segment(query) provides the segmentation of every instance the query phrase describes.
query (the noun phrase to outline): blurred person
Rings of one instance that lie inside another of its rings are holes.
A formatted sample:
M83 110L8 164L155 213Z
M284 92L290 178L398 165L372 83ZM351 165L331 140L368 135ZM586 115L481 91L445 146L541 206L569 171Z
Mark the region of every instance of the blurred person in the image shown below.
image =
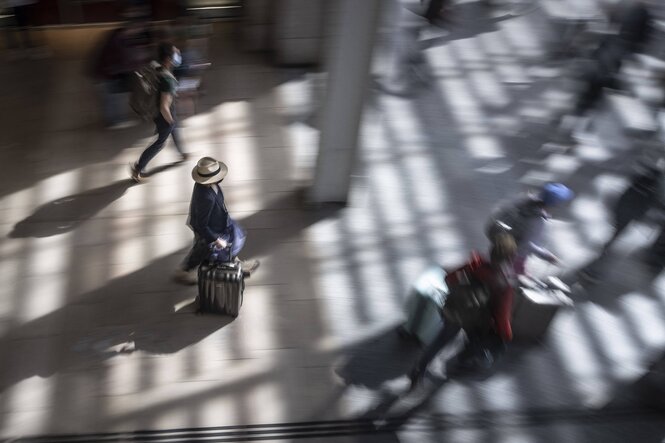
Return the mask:
M616 27L618 36L625 45L625 51L629 53L635 53L641 51L652 34L653 16L646 2L639 0L624 0L609 6L608 18L611 26Z
M625 50L625 43L615 36L609 36L592 53L590 63L584 66L578 78L579 88L573 109L571 113L562 117L559 122L558 133L561 141L569 142L576 129L585 127L588 122L588 113L596 107L602 98L604 89L621 89L617 78L624 60Z
M586 114L597 105L602 97L604 88L620 90L622 86L617 77L626 58L642 50L651 35L653 17L645 3L638 0L625 0L607 8L607 14L610 28L616 28L616 33L610 33L602 39L599 45L592 53L590 57L590 64L583 69L579 79L581 86L572 114L563 118L559 126L559 136L565 141L569 141L576 129L584 125Z
M514 238L517 244L517 255L514 261L515 271L519 276L525 274L526 260L532 254L544 260L557 265L560 261L557 256L542 245L548 220L552 217L549 212L573 199L575 193L561 183L548 183L542 187L538 194L531 194L511 202L494 212L486 228L486 234L491 241L500 232L509 232Z
M131 178L140 183L145 179L144 172L147 165L162 149L169 136L172 138L176 149L180 155L180 161L186 161L190 156L183 151L175 116L175 101L177 94L177 87L178 83L172 72L174 68L181 64L181 56L177 47L170 43L160 43L158 50L157 66L159 82L156 107L158 111L154 120L157 139L143 151L138 161L131 165Z
M597 283L604 277L609 269L605 260L612 246L623 232L634 222L644 219L649 211L656 208L662 209L665 193L665 159L660 159L654 162L647 160L638 163L635 173L631 176L628 187L623 191L613 206L612 211L614 232L603 246L598 257L584 268L580 270L578 275L589 283ZM646 262L651 265L661 260L653 258L660 255L661 243L665 238L661 240L660 236L647 253Z
M128 91L128 79L133 70L137 69L145 60L141 52L143 47L148 44L145 25L137 21L133 21L124 24L120 27L109 32L98 47L93 53L89 67L89 73L96 83L102 106L102 115L104 123L107 128L118 128L127 122L123 122L124 114L120 94Z
M640 164L635 174L631 177L629 186L622 194L617 201L614 207L613 213L614 217L614 233L602 248L602 254L605 254L623 232L632 222L640 219L646 214L648 210L657 206L662 202L663 194L663 183L665 179L665 159L660 158L655 164Z
M442 309L443 326L434 339L425 349L409 375L412 390L422 380L432 359L463 330L473 345L483 338L493 334L505 343L512 340L511 316L515 284L514 263L517 253L517 246L513 237L505 232L497 234L493 240L488 259L474 252L469 262L446 274L445 280L450 292Z
M210 256L213 247L221 250L230 247L229 256L229 261L233 260L240 261L237 256L245 244L246 233L235 220L231 218L226 207L223 191L220 185L227 174L228 168L224 163L211 157L202 157L192 171L192 176L195 182L191 200L188 224L194 233L193 246L179 269L174 272L174 280L186 284L196 284L197 280L196 270L200 264ZM260 264L258 260L246 262L241 262L246 275L251 274Z
M32 41L29 28L32 26L32 19L34 7L38 0L5 0L6 7L10 8L13 14L16 33L21 37L17 38L11 31L7 31L8 45L10 49L19 50L29 50L35 47L34 42ZM22 39L22 45L17 41Z
M665 220L661 220L660 232L658 236L654 242L649 248L645 257L645 261L648 266L654 270L657 271L661 270L665 265Z
M422 16L431 24L437 26L442 26L447 18L447 16L451 1L449 0L427 0L426 8Z

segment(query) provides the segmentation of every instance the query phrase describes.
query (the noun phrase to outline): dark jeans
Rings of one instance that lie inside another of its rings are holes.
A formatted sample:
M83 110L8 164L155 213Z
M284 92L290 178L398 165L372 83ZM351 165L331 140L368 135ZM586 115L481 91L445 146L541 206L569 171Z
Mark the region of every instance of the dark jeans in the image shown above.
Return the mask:
M448 2L448 0L430 0L428 3L427 8L424 14L424 16L427 20L431 22L439 18L442 9Z
M189 252L184 261L182 267L185 271L189 272L195 269L205 260L210 256L210 247L208 243L202 238L196 235L195 236L192 247Z
M428 366L435 356L448 344L456 337L460 330L460 326L452 322L444 320L444 325L432 342L427 346L415 366L412 374L417 378L422 378Z
M622 233L633 221L641 219L655 203L655 196L636 190L633 186L626 191L622 195L617 202L614 209L614 226L615 230L612 236L606 243L603 248L604 251L608 250L610 247Z
M143 172L147 165L162 149L170 134L173 139L177 151L182 155L184 155L184 151L182 150L177 123L169 124L161 114L155 119L156 131L158 135L157 140L153 143L143 152L138 161L136 167L139 172Z

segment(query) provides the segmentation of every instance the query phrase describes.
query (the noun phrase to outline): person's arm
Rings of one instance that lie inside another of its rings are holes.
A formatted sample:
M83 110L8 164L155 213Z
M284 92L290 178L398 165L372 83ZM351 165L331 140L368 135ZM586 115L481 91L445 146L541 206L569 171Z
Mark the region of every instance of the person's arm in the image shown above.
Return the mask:
M193 229L197 234L205 239L206 243L211 244L217 241L221 236L209 228L212 211L214 207L214 200L205 195L200 195L192 205L191 224Z
M162 92L160 96L160 112L164 119L170 124L174 124L174 119L171 113L171 107L173 100L173 94L168 92Z
M525 247L527 252L535 255L541 259L555 264L558 260L555 254L539 244L541 242L544 235L545 227L545 220L539 215L535 215L524 221L524 231L522 239L523 245L521 249Z
M558 259L556 255L547 249L536 244L532 242L529 242L529 251L541 259L547 261L551 263L557 263Z

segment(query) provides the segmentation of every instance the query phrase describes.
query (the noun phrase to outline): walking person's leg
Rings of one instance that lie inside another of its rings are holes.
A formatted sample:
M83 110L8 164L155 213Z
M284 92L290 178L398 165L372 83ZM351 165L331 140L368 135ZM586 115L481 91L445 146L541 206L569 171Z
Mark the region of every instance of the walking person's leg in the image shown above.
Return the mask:
M656 240L653 244L649 249L646 259L647 264L654 269L658 269L662 268L665 263L665 224L661 226L661 230Z
M139 159L132 167L132 178L137 181L142 180L142 175L148 163L162 150L165 143L172 131L173 127L160 116L155 121L158 135L157 139L149 147L144 150Z
M631 188L622 195L615 206L614 211L614 232L611 238L604 244L601 254L605 254L616 240L632 222L641 219L647 212L652 205L650 198L639 192L635 191Z
M446 0L429 0L427 7L423 16L431 23L440 17L440 14Z
M628 226L632 220L627 218L616 220L613 234L604 245L601 251L601 255L605 255L617 239Z
M210 248L203 239L195 235L192 246L190 250L179 268L174 273L174 279L178 282L186 284L196 284L197 280L197 276L194 273L203 261L207 258L210 253Z
M177 122L175 122L172 128L171 132L171 136L173 140L176 149L180 155L180 160L185 161L189 159L189 155L183 150L182 140L180 136L180 130L177 126Z
M451 341L456 337L460 330L459 326L449 321L445 321L442 328L432 342L427 346L409 375L412 388L422 379L429 364L440 351Z

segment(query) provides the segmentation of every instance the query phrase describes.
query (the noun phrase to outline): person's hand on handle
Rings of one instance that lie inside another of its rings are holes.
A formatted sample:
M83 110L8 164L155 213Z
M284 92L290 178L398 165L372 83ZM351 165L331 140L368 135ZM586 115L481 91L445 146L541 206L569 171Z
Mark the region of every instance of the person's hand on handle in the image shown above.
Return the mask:
M220 249L225 249L227 246L228 248L228 242L221 238L218 238L215 242L215 246Z

